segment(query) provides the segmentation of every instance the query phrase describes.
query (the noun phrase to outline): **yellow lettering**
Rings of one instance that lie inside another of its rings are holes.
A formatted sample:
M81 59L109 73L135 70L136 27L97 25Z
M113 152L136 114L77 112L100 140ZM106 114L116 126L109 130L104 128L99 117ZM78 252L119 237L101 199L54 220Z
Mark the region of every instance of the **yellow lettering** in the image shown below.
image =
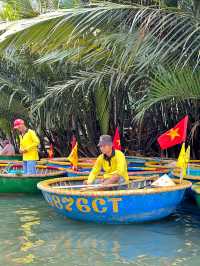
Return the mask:
M66 203L65 208L68 212L70 212L72 211L72 206L74 202L74 199L71 197L67 198L62 198L62 201L65 205Z
M61 202L60 203L60 198L56 195L52 195L52 201L55 207L59 209L63 209L63 206Z
M119 211L119 202L122 201L122 198L112 198L107 200L112 202L112 204L113 212L116 213Z
M76 202L76 205L77 209L81 211L81 212L85 212L86 213L91 211L90 207L86 204L88 204L88 199L82 198L78 198Z
M92 206L94 211L98 213L105 213L107 211L107 207L102 207L101 209L97 206L100 205L105 205L106 201L103 199L97 199L99 198L95 199L92 201Z

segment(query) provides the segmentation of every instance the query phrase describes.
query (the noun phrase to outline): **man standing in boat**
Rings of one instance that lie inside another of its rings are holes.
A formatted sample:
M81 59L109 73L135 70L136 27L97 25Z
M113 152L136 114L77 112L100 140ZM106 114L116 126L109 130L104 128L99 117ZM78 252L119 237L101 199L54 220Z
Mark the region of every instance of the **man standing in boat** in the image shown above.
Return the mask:
M107 135L102 135L100 138L98 146L99 146L102 153L97 159L95 164L88 178L87 183L89 185L95 182L96 178L100 173L102 169L104 172L103 178L101 184L106 186L108 185L115 184L128 184L129 180L126 160L124 154L119 150L114 150L111 136Z
M36 174L36 161L39 160L38 147L40 143L39 139L37 136L35 131L27 128L24 121L21 119L16 119L14 122L14 128L15 130L16 128L20 135L19 134L20 142L20 152L23 156L23 164L24 174L28 174L28 175L32 174Z

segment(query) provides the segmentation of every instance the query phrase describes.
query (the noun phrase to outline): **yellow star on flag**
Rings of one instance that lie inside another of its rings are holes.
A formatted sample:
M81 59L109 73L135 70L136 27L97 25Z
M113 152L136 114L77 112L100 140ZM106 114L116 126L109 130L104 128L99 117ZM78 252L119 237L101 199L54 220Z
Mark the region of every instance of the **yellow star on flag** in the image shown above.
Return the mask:
M178 133L179 129L180 128L175 128L177 129L172 129L167 133L168 137L169 135L172 141L175 139L175 138L180 136L179 131Z
M120 145L121 144L120 140L117 140L117 144Z

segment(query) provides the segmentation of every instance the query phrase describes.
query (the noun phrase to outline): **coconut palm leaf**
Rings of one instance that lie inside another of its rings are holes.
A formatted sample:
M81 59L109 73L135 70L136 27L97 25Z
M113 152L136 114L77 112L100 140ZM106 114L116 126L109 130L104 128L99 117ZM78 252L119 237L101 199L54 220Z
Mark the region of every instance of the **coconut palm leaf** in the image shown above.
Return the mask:
M1 49L13 50L26 46L30 48L34 52L38 51L49 52L58 49L62 51L75 44L84 36L94 41L94 34L97 31L104 31L120 30L125 27L130 33L137 28L143 36L143 39L153 36L153 40L157 40L157 46L152 56L155 62L160 57L163 59L170 56L168 54L179 57L179 64L183 63L187 64L192 60L199 62L198 52L200 47L199 36L199 22L198 18L191 15L191 13L184 13L179 10L169 11L162 9L132 5L121 5L110 3L92 5L88 8L78 8L65 10L59 10L55 13L49 13L41 15L34 19L23 21L23 25L18 28L13 23L7 31L1 35Z
M200 78L200 72L198 71L193 72L192 68L185 68L180 70L168 69L160 69L158 73L153 77L151 78L150 87L149 91L147 91L144 97L136 103L137 113L136 119L140 119L143 118L146 111L153 107L154 105L158 105L161 103L170 103L176 107L178 102L182 104L191 101L197 102L200 98L200 90L199 86Z

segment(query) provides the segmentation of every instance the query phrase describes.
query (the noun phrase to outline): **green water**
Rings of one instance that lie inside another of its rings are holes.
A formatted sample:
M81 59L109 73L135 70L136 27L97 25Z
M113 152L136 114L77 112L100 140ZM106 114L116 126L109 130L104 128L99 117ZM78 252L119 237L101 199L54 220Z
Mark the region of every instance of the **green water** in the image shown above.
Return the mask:
M200 211L195 207L184 207L171 217L155 223L139 225L123 225L118 226L89 224L67 220L57 214L47 206L42 197L38 196L31 197L19 195L17 196L0 196L0 266L21 266L25 265L46 266L54 265L59 266L76 266L80 265L95 266L108 266L106 265L118 266L122 265L155 266L183 265L196 266L200 264Z

